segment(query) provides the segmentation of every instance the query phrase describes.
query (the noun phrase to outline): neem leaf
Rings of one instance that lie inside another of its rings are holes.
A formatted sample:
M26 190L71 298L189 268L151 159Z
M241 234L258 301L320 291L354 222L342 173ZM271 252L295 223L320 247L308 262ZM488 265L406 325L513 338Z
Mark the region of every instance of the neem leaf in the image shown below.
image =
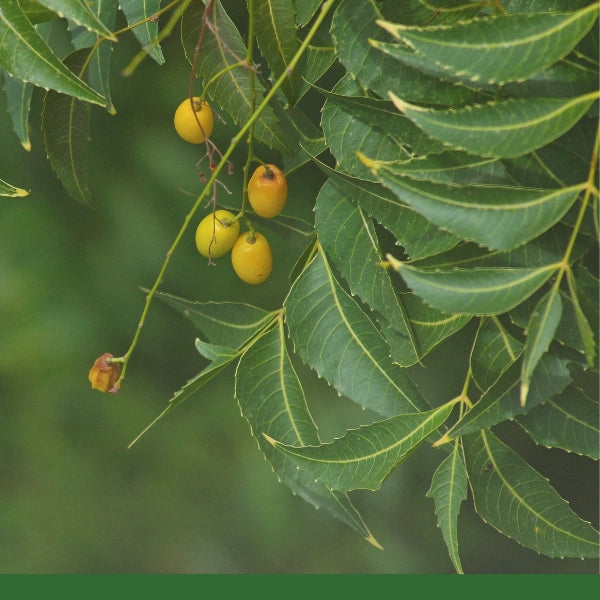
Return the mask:
M408 263L404 263L388 255L391 266L397 270L411 289L433 307L447 312L479 315L503 313L515 307L532 294L555 272L559 265L553 264L527 268L513 268L478 267L461 269L420 269Z
M392 361L386 341L370 318L353 298L344 290L336 279L324 254L321 250L294 283L284 303L286 323L296 351L304 361L340 393L364 407L375 411L384 416L392 416L401 413L412 413L427 408L427 404L406 371Z
M47 156L55 172L66 190L75 201L83 205L90 205L94 204L88 185L88 145L90 137L90 106L74 97L50 89L45 95L42 113L42 128ZM67 56L64 63L78 72L87 56L87 50L78 50Z
M300 467L310 472L315 479L333 489L347 491L358 489L376 490L380 488L385 478L433 432L443 424L450 414L455 403L450 402L442 406L427 412L400 415L349 431L342 437L323 445L297 447L284 444L268 436L264 436L274 447L289 457Z
M450 439L485 428L488 428L522 414L562 392L572 381L568 366L568 361L550 354L545 354L538 364L532 376L528 402L526 408L521 404L519 387L521 366L520 362L514 363L502 375L481 397L475 404L445 436Z
M26 196L30 193L28 191L11 185L4 181L0 179L0 196L17 197L21 197Z
M384 21L378 21L379 25L432 63L468 81L494 83L525 80L537 72L551 65L567 55L590 29L597 18L598 4L592 4L577 12L555 13L548 12L502 14L460 22L452 26L409 27Z
M34 86L16 77L12 77L5 73L4 82L4 89L8 102L8 111L12 121L15 132L23 148L28 151L32 148L29 135L28 118Z
M73 73L67 66L61 62L30 22L21 9L17 0L0 0L0 60L0 64L11 75L45 89L51 89L87 102L98 104L104 106L106 102L104 98Z
M456 443L449 456L442 461L434 473L431 484L426 496L434 499L438 521L438 526L441 530L451 559L458 574L463 573L462 567L458 551L457 521L461 503L467 498L467 473L461 455L460 446Z
M536 443L553 448L559 448L598 460L599 456L599 407L598 400L589 399L584 392L573 385L569 385L561 394L546 401L524 415L519 415L516 420Z
M93 11L85 0L37 0L40 4L52 10L61 17L64 17L85 28L99 36L104 37L116 43L117 39L113 33L98 17Z
M235 376L235 395L240 407L242 416L246 419L259 446L280 480L284 482L292 491L317 508L324 508L333 516L344 522L376 547L380 547L349 498L345 493L332 490L321 482L316 481L309 471L299 468L285 455L276 451L266 440L265 435L271 435L291 444L319 443L317 429L308 408L302 387L287 351L282 321L279 326L264 334L260 340L245 351L238 364Z
M573 98L549 98L509 99L455 109L439 110L424 108L404 101L391 92L389 94L396 107L432 137L451 147L478 155L505 158L518 157L550 143L568 130L585 114L592 104L599 96L598 91Z
M121 0L119 4L121 9L127 20L128 25L131 27L134 34L145 51L159 64L163 64L165 61L161 48L157 40L158 30L158 22L150 18L160 9L161 0Z
M370 1L343 0L339 4L332 19L331 34L338 58L347 70L366 88L384 98L389 90L411 101L425 101L435 104L451 105L464 103L473 99L474 93L465 87L429 76L415 68L402 64L372 47L370 43L371 39L385 39L389 37L377 24L375 20L383 18L378 2Z
M484 391L491 387L498 379L518 358L522 354L523 345L507 331L496 317L482 319L478 329L476 339L472 349L470 363L474 381L480 389Z
M562 218L576 200L584 186L580 185L569 188L547 189L532 189L510 186L476 184L466 185L448 184L414 179L381 162L368 160L373 174L400 199L437 226L465 239L477 242L493 249L506 250L516 247L539 236Z
M562 304L558 286L554 285L549 292L540 299L533 311L527 326L527 334L524 348L521 375L521 386L520 397L521 405L525 405L532 375L542 356L548 349L553 339L562 315Z
M274 317L277 312L265 310L255 306L243 303L210 301L206 302L192 301L164 292L156 292L156 297L179 312L193 323L207 338L211 344L232 348L238 348L263 329Z
M286 71L299 46L296 34L296 28L294 4L292 0L257 0L254 6L256 23L255 28L256 37L259 47L271 70L273 79L276 79ZM299 81L296 73L290 73L282 85L282 90L290 104L294 103L298 91Z
M481 518L505 535L525 546L552 558L574 557L579 558L598 558L599 534L588 522L582 520L557 493L545 477L536 471L524 460L489 431L484 430L463 437L465 460L476 511Z

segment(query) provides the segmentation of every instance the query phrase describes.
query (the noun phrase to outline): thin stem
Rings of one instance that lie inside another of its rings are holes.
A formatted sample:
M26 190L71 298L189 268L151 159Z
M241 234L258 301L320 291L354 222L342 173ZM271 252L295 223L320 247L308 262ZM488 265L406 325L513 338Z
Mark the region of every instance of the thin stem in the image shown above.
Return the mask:
M317 17L296 53L290 62L287 70L277 80L272 87L264 97L261 103L238 133L231 141L229 146L211 174L208 180L185 219L171 246L168 251L153 285L148 293L136 331L128 350L118 361L123 363L121 374L115 386L119 387L125 376L130 358L136 346L150 308L154 296L164 276L174 252L182 239L194 215L206 197L223 168L239 143L251 129L254 123L280 88L288 75L297 65L336 0L325 0Z

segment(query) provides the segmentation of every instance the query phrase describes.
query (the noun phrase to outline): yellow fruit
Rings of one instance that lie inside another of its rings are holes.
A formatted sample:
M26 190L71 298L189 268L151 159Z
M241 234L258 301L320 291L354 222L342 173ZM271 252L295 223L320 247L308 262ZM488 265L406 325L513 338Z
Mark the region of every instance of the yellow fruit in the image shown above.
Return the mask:
M214 119L212 110L209 104L200 97L194 97L190 102L190 97L183 100L176 110L174 117L174 127L181 138L190 143L197 144L204 142L205 138L211 136L214 125Z
M238 238L240 229L239 221L235 220L235 215L228 210L220 209L202 218L196 230L195 239L197 249L204 256L210 258L217 258L224 255L229 252Z
M258 284L263 282L268 278L271 273L273 265L273 261L271 249L268 241L261 233L255 232L253 237L251 232L247 231L239 236L232 249L231 254L232 265L235 272L240 279L249 284Z
M287 181L283 172L276 166L272 164L258 166L249 180L247 189L248 195L248 199L254 211L260 216L270 218L279 214L285 205L287 198Z

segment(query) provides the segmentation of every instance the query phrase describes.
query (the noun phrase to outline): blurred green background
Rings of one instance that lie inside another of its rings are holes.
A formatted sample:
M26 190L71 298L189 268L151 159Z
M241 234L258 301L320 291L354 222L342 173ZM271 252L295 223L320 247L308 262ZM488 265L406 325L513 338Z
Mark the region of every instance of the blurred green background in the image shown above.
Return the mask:
M233 398L233 370L227 371L157 424L131 450L126 447L163 408L174 392L205 365L193 346L198 333L184 318L159 302L153 304L120 395L103 395L90 389L86 374L96 357L105 352L125 353L136 329L145 298L138 286L151 286L168 249L201 187L195 164L203 151L178 139L172 127L172 113L188 90L188 68L176 35L163 45L167 63L162 68L147 59L131 78L123 79L118 73L138 49L131 38L123 37L113 55L113 95L116 117L93 107L89 183L98 208L81 207L67 196L45 157L39 126L40 90L35 92L31 120L32 152L22 150L9 122L4 95L0 93L0 178L32 191L28 198L0 199L0 573L453 573L430 500L425 495L441 454L424 447L389 478L379 492L357 492L351 496L384 551L372 547L349 528L293 496L276 478L263 458ZM188 230L169 267L160 289L195 300L230 299L275 309L282 301L280 288L300 249L272 232L276 267L270 282L257 288L237 282L226 259L210 268L195 250L192 227ZM469 501L463 505L459 526L462 566L470 573L596 573L597 561L550 560L507 540L477 518ZM516 428L506 427L498 432L550 479L578 513L598 526L598 465L563 452L536 449ZM309 403L325 441L364 421L366 415L346 399L340 398L309 372L303 370ZM434 352L428 363L454 366L447 380L432 380L430 368L414 374L434 403L453 397L461 390L466 360L464 336ZM291 175L288 212L309 215L320 180L313 170L304 169ZM234 156L235 175L223 178L233 196L219 192L219 201L237 203L241 187L242 154ZM234 130L218 123L213 137L223 149Z

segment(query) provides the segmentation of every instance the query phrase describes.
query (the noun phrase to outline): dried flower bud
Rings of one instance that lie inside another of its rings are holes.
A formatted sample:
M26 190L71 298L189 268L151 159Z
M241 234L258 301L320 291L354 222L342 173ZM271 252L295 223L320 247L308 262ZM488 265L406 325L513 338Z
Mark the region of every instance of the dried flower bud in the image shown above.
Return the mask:
M110 361L114 356L110 353L105 353L97 358L89 373L88 377L93 389L106 393L117 393L120 389L116 384L121 372L121 367L120 363Z

